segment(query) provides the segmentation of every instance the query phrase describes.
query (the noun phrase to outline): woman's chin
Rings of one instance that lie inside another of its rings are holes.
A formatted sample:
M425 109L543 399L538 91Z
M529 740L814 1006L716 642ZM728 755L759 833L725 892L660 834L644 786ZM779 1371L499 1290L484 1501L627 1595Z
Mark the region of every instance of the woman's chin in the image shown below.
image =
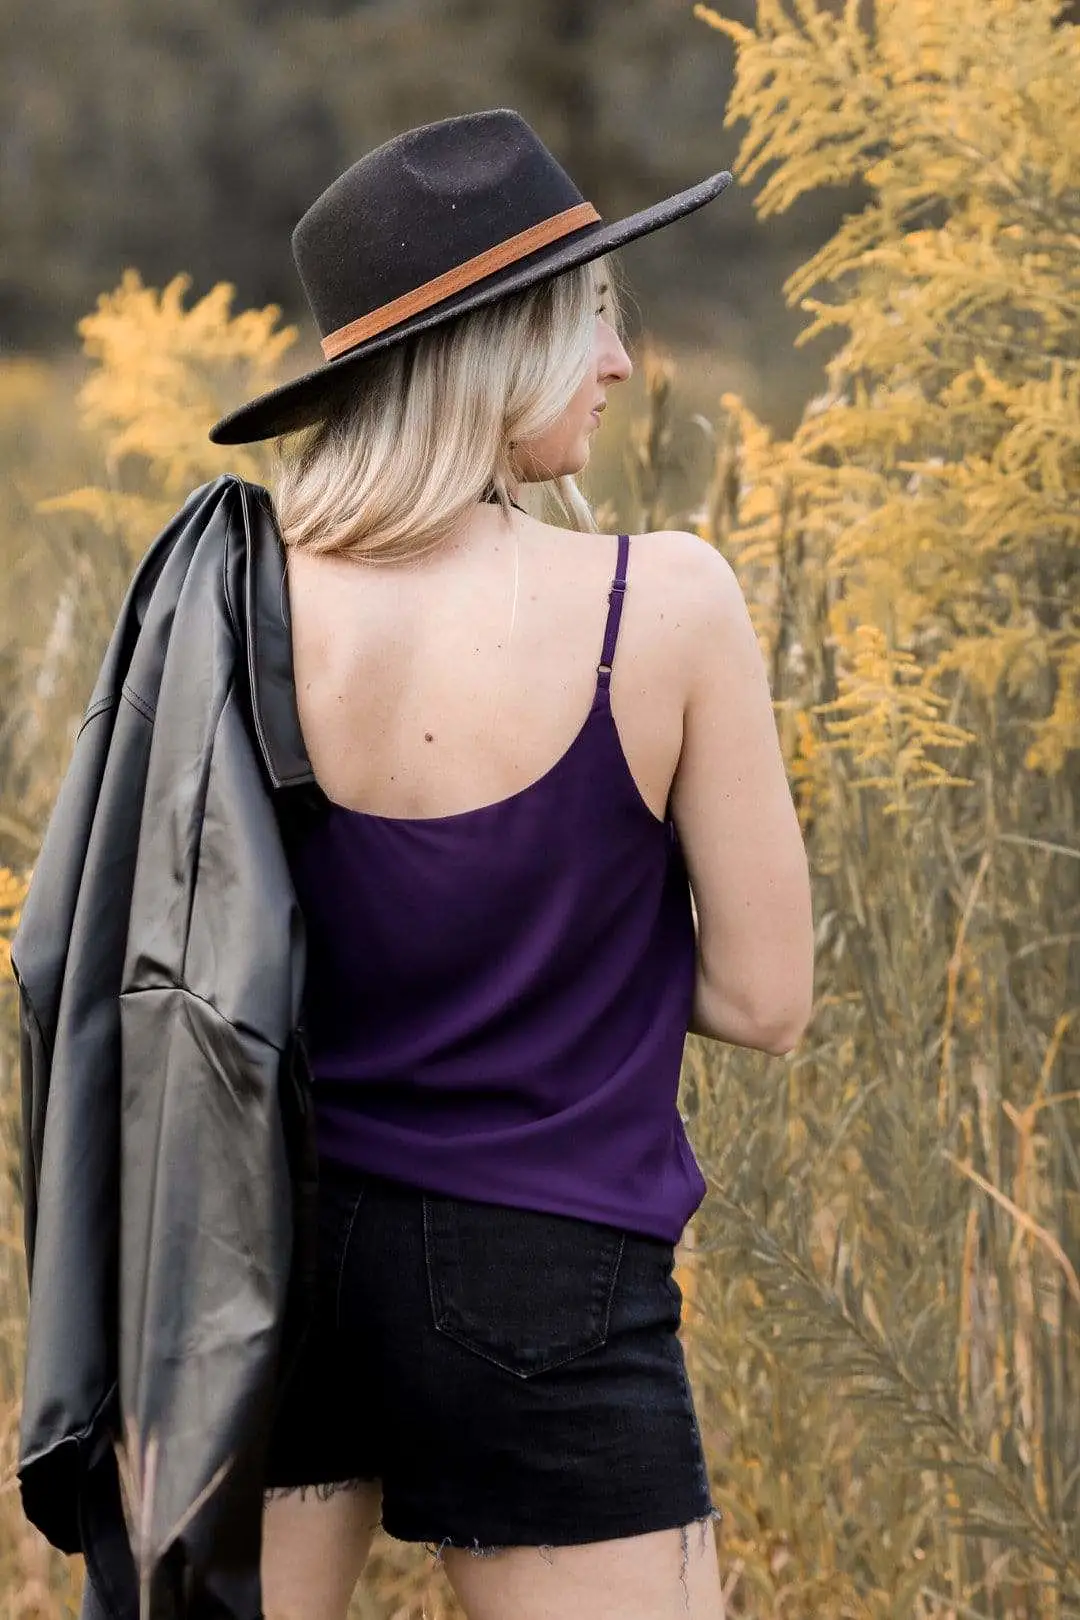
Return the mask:
M574 476L587 466L591 457L591 438L583 436L573 453L567 452L561 462L549 463L543 470L531 466L524 475L524 482L552 480L565 476Z

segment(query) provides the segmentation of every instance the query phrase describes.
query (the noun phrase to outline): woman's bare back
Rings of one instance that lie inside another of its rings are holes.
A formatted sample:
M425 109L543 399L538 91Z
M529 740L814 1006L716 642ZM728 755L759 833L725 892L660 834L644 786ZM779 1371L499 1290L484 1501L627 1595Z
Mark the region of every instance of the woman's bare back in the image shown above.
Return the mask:
M472 520L462 543L418 565L373 566L291 552L289 578L295 675L301 725L316 777L330 799L364 814L411 819L452 815L513 796L544 776L569 748L593 702L618 538L563 530L516 512L510 528L492 508ZM678 596L660 533L631 536L626 592L611 680L612 712L631 774L651 812L662 821L681 748L685 689Z

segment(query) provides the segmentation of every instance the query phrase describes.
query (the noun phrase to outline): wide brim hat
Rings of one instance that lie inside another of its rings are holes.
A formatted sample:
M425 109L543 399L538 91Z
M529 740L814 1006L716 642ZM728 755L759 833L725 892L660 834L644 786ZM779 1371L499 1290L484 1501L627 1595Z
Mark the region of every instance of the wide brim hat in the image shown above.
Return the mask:
M405 338L605 254L695 211L723 192L733 179L726 170L617 222L605 223L522 116L502 107L458 116L408 130L367 153L329 186L300 219L292 235L293 257L321 339L325 364L250 401L219 420L210 431L210 440L223 445L263 440L314 424L353 387L363 360Z

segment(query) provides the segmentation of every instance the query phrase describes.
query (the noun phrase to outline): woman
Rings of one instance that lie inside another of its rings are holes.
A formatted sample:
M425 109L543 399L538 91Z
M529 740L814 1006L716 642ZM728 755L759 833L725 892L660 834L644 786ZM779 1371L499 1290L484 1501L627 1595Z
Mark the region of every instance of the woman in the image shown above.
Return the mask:
M775 732L764 668L735 577L718 553L691 533L600 535L577 485L610 391L630 377L607 253L717 196L724 174L626 221L606 227L522 119L504 108L414 129L368 155L331 186L296 227L294 248L328 363L217 424L219 443L305 431L282 446L274 500L286 548L298 716L324 802L289 850L308 940L306 1018L320 1151L321 1267L318 1316L284 1397L273 1438L262 1562L268 1620L336 1620L344 1614L378 1524L440 1557L470 1620L530 1620L579 1612L597 1620L705 1619L721 1612L712 1501L680 1343L674 1244L706 1190L675 1105L686 1031L782 1054L797 1041L810 1013L813 941L806 861ZM559 493L569 528L532 517L518 499L534 484Z

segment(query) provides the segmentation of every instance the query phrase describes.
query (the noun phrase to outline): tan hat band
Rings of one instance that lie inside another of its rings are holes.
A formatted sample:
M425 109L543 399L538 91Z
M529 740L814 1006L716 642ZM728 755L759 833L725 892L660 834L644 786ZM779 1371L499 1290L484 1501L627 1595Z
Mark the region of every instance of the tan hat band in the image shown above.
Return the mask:
M590 223L601 223L601 216L590 202L582 202L525 230L339 329L322 339L321 345L325 360L332 360L365 340L438 303L496 271Z

